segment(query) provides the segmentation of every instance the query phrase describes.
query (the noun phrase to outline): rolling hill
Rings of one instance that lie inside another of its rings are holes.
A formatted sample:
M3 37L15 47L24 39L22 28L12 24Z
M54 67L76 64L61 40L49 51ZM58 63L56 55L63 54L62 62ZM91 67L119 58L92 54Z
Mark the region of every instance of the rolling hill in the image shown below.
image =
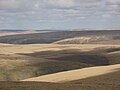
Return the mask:
M90 35L92 36L87 36L77 37L65 39L58 41L54 42L54 44L118 44L119 46L120 42L120 38L119 40L120 37L120 36L115 35L117 36L107 35L102 35L104 36L100 35L99 36L97 35L93 35L95 36Z
M115 45L116 42L116 44L120 44L118 43L120 39L120 30L102 30L96 31L92 30L94 31L57 31L44 33L40 33L26 34L13 35L3 36L0 37L0 43L15 44L47 44L54 43L54 42L66 39L78 37L88 37L88 38L92 36L92 37L95 36L94 38L95 38L98 36L99 37L101 37L105 36L104 40L102 37L100 40L98 39L101 43L102 42L103 45L104 43L107 44L105 41L108 38L109 38L109 40L109 44L113 44L113 43L110 43L110 42L114 42ZM75 43L71 43L74 44L76 44L76 40ZM96 42L93 43L98 43L98 41ZM93 40L94 41L96 39L93 39ZM93 42L88 42L91 43ZM109 37L111 37L110 39Z
M3 37L1 32L0 35L0 70L0 90L120 90L120 79L119 81L120 75L120 31L118 30L104 30L96 31L92 30L94 31L60 31L44 32L40 33L42 32L35 31L38 33L25 33L27 32L22 33L16 32L18 33L10 32L14 34L6 33L2 34L4 35Z
M92 67L86 68L73 70L69 71L62 72L53 74L46 75L34 78L31 78L23 80L24 81L30 81L45 82L51 82L58 83L71 82L77 80L83 79L91 77L98 76L106 74L113 72L115 72L120 69L120 64L116 65L106 66Z
M106 74L101 75L87 78L78 80L71 81L63 83L57 83L41 82L31 82L25 81L27 82L23 81L25 82L0 82L0 89L3 90L24 90L22 89L27 90L119 90L120 88L120 79L119 81L120 75L120 70L115 70L117 71Z
M49 44L39 44L33 45L35 44L27 45L13 45L1 44L0 47L0 80L5 81L11 81L22 80L28 78L40 76L64 71L79 69L87 67L96 66L101 66L108 65L119 64L120 62L120 46L118 45L67 45Z

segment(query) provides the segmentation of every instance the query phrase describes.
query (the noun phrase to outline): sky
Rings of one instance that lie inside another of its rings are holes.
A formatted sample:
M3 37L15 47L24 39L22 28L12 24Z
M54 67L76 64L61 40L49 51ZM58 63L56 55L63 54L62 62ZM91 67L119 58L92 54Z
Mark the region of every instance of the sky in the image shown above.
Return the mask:
M0 0L0 29L25 29L30 30L53 29L60 30L63 29L63 30L80 29L120 29L120 0Z

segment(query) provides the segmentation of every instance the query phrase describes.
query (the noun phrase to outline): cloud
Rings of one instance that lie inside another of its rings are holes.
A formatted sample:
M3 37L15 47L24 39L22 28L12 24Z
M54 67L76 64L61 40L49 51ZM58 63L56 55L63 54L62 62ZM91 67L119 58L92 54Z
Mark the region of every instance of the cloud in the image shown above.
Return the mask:
M120 0L109 0L107 1L111 4L120 4Z
M110 18L112 16L109 14L103 14L102 17L105 18Z
M35 6L34 6L37 0L32 1L34 0L0 0L0 10L1 10L9 12L14 12L12 11L17 12L26 11L34 9Z
M107 4L108 8L112 10L112 9L115 10L120 9L120 0L107 0Z
M116 16L117 14L117 18L120 14L120 0L0 0L0 18L1 22L6 23L7 23L7 20L10 23L15 23L16 25L16 22L25 23L33 23L38 24L43 22L44 23L48 23L49 21L49 24L55 22L59 22L58 23L62 22L66 21L73 22L86 20L90 22L97 20L105 19L109 18L110 19ZM39 23L36 23L37 22Z
M47 7L50 8L70 8L75 6L75 1L73 0L45 0L45 3L47 3Z
M72 9L77 8L79 9L81 7L88 7L86 6L90 7L89 6L93 7L94 6L98 6L99 3L100 5L100 1L98 0L83 0L85 1L81 0L0 0L0 10L16 11L22 11L29 10L42 9L40 8L45 9L45 8L50 9Z

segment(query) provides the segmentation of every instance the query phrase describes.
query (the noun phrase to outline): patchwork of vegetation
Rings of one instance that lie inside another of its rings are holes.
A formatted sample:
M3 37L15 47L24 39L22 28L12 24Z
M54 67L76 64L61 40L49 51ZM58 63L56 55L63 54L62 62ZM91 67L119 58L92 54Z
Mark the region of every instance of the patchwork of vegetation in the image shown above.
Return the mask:
M0 61L0 80L12 81L17 80L22 80L28 78L44 75L49 74L65 71L79 69L87 67L96 66L110 65L115 64L119 64L120 62L120 53L116 54L109 54L108 50L109 52L109 49L112 53L113 50L113 52L118 51L119 48L113 48L112 46L112 51L111 50L111 48L96 48L92 50L88 51L82 51L79 49L71 49L68 47L65 48L67 49L61 48L60 50L54 51L50 50L46 51L35 52L31 53L25 53L7 54L1 54L0 57L1 60Z
M19 82L19 80L21 80L35 77L45 75L66 71L80 69L87 67L100 66L111 65L116 64L120 64L120 31L118 30L114 30L108 31L105 30L101 31L63 31L55 32L55 31L44 33L22 34L16 35L0 36L0 43L6 43L0 45L0 90L120 90L120 70L117 70L117 71L113 73L109 73L104 75L92 77L84 79L74 81L70 81L65 83L56 83L34 82ZM106 46L100 44L107 44ZM24 45L26 44L32 44L30 45ZM17 44L21 44L22 45L17 45ZM7 45L7 44L11 44L11 45ZM85 45L80 45L83 44Z

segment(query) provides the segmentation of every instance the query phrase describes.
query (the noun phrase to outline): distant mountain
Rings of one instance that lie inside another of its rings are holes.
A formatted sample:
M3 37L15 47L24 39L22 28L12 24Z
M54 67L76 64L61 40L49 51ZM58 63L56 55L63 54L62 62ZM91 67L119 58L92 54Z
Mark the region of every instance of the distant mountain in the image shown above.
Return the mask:
M0 32L20 32L29 31L27 30L13 30L9 29L11 30L7 29L1 29Z
M59 31L57 32L62 31L70 31L68 30L55 30L49 29L37 30L17 30L13 29L15 30L7 29L0 29L0 32L18 32L31 31L41 32L46 31L57 31L55 32Z
M16 44L47 44L54 43L54 42L70 38L81 37L89 37L93 36L91 37L96 38L97 36L102 37L100 36L104 36L109 39L107 40L109 41L111 40L111 38L108 37L112 37L112 43L113 42L115 41L113 40L118 40L117 45L120 39L120 30L102 30L96 31L92 30L94 31L56 31L39 33L25 34L14 35L2 36L0 38L0 43ZM77 43L73 43L71 44L75 44ZM88 42L87 44L89 44ZM95 45L95 42L94 43Z

